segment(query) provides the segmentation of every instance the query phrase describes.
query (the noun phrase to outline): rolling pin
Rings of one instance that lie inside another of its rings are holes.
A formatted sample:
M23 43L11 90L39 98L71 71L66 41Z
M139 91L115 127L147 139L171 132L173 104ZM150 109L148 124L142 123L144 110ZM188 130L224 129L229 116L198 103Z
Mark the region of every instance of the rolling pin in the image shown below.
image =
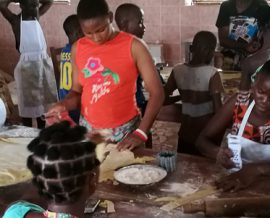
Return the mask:
M212 217L231 216L265 216L270 217L270 197L241 197L237 198L231 198L209 199L205 199L202 203L192 204L183 205L184 213L191 213L204 212L206 216Z

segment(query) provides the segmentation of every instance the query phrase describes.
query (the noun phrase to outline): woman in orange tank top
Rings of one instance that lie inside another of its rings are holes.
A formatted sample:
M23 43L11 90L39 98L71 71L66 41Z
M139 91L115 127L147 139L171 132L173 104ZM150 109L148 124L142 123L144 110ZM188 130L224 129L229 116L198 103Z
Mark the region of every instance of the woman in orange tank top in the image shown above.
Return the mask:
M143 41L129 34L114 30L112 24L113 16L109 9L106 0L80 0L77 10L77 14L79 19L82 30L85 36L73 44L72 51L73 77L73 83L72 90L64 100L54 105L47 114L47 116L54 116L66 110L72 110L76 108L81 108L81 115L80 124L85 126L89 129L90 133L99 133L104 136L109 141L118 143L118 149L132 149L144 143L147 139L147 135L162 104L164 99L164 95L162 86L149 52ZM150 94L150 98L143 118L141 121L135 98L136 86L136 81L139 71Z

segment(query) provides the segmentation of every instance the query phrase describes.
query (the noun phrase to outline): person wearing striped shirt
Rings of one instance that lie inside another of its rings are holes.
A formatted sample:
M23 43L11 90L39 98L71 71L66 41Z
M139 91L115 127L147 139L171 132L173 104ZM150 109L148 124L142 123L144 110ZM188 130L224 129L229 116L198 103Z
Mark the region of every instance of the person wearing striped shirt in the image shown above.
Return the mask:
M208 121L222 104L221 101L221 93L223 89L220 76L216 68L211 65L217 42L216 36L212 33L207 31L200 31L195 36L191 47L192 57L190 63L178 64L174 67L166 85L165 86L165 93L166 97L165 104L170 102L170 94L172 94L174 90L178 89L179 91L182 102L181 126L179 132L178 147L177 151L183 153L198 155L200 155L199 151L196 149L195 144L197 138Z

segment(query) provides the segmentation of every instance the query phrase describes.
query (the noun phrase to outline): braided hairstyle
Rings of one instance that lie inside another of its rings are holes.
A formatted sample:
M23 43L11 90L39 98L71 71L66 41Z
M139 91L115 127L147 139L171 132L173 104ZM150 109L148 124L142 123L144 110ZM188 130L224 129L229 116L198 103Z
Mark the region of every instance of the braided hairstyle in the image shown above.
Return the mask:
M270 6L267 4L260 4L257 10L256 16L255 16L258 20L260 27L264 27L265 25L269 25L270 19Z
M40 194L49 200L57 203L66 202L75 202L79 197L84 189L87 178L99 163L96 158L95 149L96 145L85 138L85 135L87 131L83 126L77 126L71 129L69 122L65 121L53 125L41 131L38 137L33 140L29 143L28 148L33 154L28 157L27 166L31 171L34 177L33 182L37 187Z

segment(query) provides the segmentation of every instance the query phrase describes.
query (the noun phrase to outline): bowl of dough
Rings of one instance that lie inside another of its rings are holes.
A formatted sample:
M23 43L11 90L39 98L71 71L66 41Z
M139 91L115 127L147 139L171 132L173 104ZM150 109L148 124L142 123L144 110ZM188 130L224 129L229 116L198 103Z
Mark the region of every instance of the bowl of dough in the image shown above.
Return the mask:
M135 186L150 185L155 184L159 182L164 179L167 175L167 171L160 167L155 165L141 164L133 164L135 165L131 165L123 167L118 169L114 172L114 176L115 180L122 184Z

